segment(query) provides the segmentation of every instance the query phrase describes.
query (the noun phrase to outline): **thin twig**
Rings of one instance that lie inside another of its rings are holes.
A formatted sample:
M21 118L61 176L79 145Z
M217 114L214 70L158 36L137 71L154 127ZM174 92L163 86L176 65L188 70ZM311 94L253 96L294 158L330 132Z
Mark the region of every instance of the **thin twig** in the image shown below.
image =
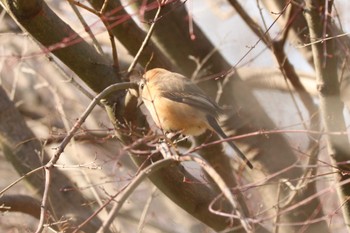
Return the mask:
M99 13L102 15L103 14L106 12L109 1L110 0L105 0L101 8Z
M163 159L156 162L140 172L133 180L123 192L122 194L118 193L110 200L109 200L107 204L114 198L118 197L115 201L115 205L113 206L107 219L103 224L97 233L102 233L108 228L115 218L121 208L123 204L126 200L140 183L148 176L150 172L154 172L159 169L167 166L171 163L175 161L183 162L186 161L193 161L200 165L210 176L223 193L232 206L236 216L240 220L242 225L247 232L251 232L252 228L247 220L247 218L243 215L239 205L233 196L229 188L224 181L220 176L215 170L214 168L209 165L206 161L198 156L192 155L187 155L183 156L174 156Z
M118 73L120 69L119 65L119 61L117 49L113 33L110 31L110 27L108 21L105 21L106 26L108 33L111 44L112 50L113 64L113 68L114 66L116 70Z
M151 25L148 32L139 49L133 60L128 69L128 73L129 73L133 70L137 63L140 56L149 41L154 30L155 25L161 11L162 5L163 4L167 1L165 0L157 0L158 2L158 8Z
M150 174L155 172L162 168L169 166L170 164L174 162L174 158L166 158L168 159L163 159L156 162L152 164L143 170L141 170L128 186L127 186L120 195L119 191L118 194L114 195L109 201L107 201L105 205L109 204L112 200L118 196L115 203L116 203L111 210L106 220L98 231L98 233L103 233L107 229L108 229L110 225L113 221L116 216L124 203L131 194L145 178L147 178ZM77 232L78 228L74 231Z
M53 56L49 54L48 56L47 54L47 58L57 70L57 71L61 73L61 75L64 79L64 82L70 83L88 98L92 100L94 97L87 89L78 83L72 75L68 74L65 70L61 65L61 64L57 62L57 60L53 58Z
M137 232L140 233L141 233L144 227L146 219L147 214L149 211L152 201L156 195L158 190L157 187L154 187L149 198L147 200L142 212L139 222Z
M75 14L78 18L80 22L92 40L92 42L94 46L97 50L99 54L104 55L104 53L100 44L97 40L95 36L92 32L89 25L88 25L78 9L77 5L71 1L69 1L69 3L73 10Z
M42 203L40 209L41 209L40 214L40 216L37 231L36 229L36 233L38 233L42 232L44 226L45 218L46 214L47 206L46 206L49 194L49 189L51 181L51 172L49 167L45 167L45 187L42 199Z
M17 179L6 187L0 191L0 196L2 195L8 190L18 183L22 180L29 177L31 175L38 171L43 169L44 167L45 166L41 166L37 168L32 170L29 172L25 174L19 178Z
M195 162L202 167L213 180L215 183L220 189L233 208L234 214L239 220L241 223L244 229L248 232L252 232L252 227L248 220L241 209L240 205L239 204L235 199L230 189L225 183L224 181L212 166L208 163L202 158L194 154L191 154L187 155L177 156L177 158L180 162L189 161L193 161Z
M45 166L45 185L44 192L42 200L41 209L41 213L38 227L36 233L42 232L44 222L45 214L47 208L48 194L50 188L51 180L51 173L52 169L60 157L65 148L70 141L74 136L74 134L78 131L80 127L85 121L93 109L99 102L102 99L113 92L124 89L131 88L137 89L138 85L134 83L120 83L112 85L108 87L95 97L84 112L71 129L67 135L63 140L57 149L57 151L47 164Z
M276 216L274 220L274 227L275 225L273 232L274 233L278 233L279 231L279 226L278 224L280 220L281 215L279 213L281 208L280 207L280 203L279 205L280 201L282 185L282 181L278 182L277 197L277 204L275 206L276 212Z
M99 102L102 99L113 92L124 89L132 88L137 89L138 85L134 83L125 82L123 83L118 83L110 86L105 89L93 99L93 100L81 116L67 135L63 140L59 146L57 151L47 165L47 166L51 166L56 163L59 158L60 154L64 151L64 149L68 143L80 127L85 121L88 116L93 109Z
M292 211L299 207L304 206L309 203L313 200L322 196L328 193L331 193L335 191L340 187L344 187L350 184L350 179L349 179L338 182L332 182L332 184L331 185L324 188L300 201L295 203L294 204L283 209L278 214L282 215ZM261 218L250 218L249 220L254 223L262 223L270 220L275 218L275 213L273 214L268 214L268 215ZM329 217L330 216L326 215L321 217L313 219L313 220L308 222L309 224L310 225L321 221L328 220L329 222ZM288 223L286 224L303 226L305 225L305 221L301 221L303 222ZM345 206L347 201L348 203L348 196L345 200L341 200L344 205L345 203ZM282 223L279 225L283 225Z
M344 105L340 97L340 84L338 80L339 76L338 71L339 56L337 56L337 47L335 43L337 41L327 41L327 46L320 44L313 44L311 48L312 48L314 63L314 67L316 74L317 89L319 93L319 99L320 113L323 125L326 131L342 131L347 130L346 122L343 115ZM332 23L330 17L325 23L322 19L331 13L331 8L333 1L317 1L307 0L305 3L305 17L308 27L311 41L317 38L323 38L325 35L325 28ZM326 136L327 146L327 150L332 159L333 164L343 170L349 170L349 166L342 163L348 161L350 156L349 149L349 137L343 136ZM348 231L350 230L350 203L346 200L350 195L350 187L348 184L347 186L339 187L337 191L340 201L345 203L342 207L344 221ZM347 174L339 174L337 178L337 182L340 182L344 180L349 180L350 176L348 172ZM321 15L319 11L323 9L327 10ZM328 33L333 34L330 30ZM327 57L323 55L327 53Z
M114 36L110 29L112 28L109 23L107 18L105 16L105 12L106 12L109 1L110 0L105 0L99 12L82 4L74 0L68 0L70 4L73 4L82 8L94 14L99 17L104 24L109 36L111 42L113 61L113 68L114 66L117 72L119 71L119 62L117 50L116 45L114 38ZM103 54L103 53L102 49L98 46L98 51ZM89 35L91 34L91 30L90 29L86 31L88 31ZM89 28L87 24L86 26L84 25L86 28ZM93 40L95 42L94 38L96 37L92 36ZM96 46L97 44L97 40L95 44Z
M119 65L119 61L117 49L115 41L114 35L111 30L112 27L110 26L109 19L104 16L108 6L109 0L105 0L99 12L99 16L102 22L104 23L108 33L111 44L112 49L113 65L118 73L120 69Z
M94 9L87 6L83 4L78 1L74 0L66 0L69 1L71 3L76 5L90 12L90 13L94 13L93 14L97 15L100 13Z
M296 72L293 65L290 62L284 50L284 44L289 31L291 27L291 21L295 14L293 14L293 7L292 1L290 0L287 2L282 10L268 29L264 31L243 9L237 0L230 0L230 2L250 28L259 38L258 42L263 41L268 48L272 51L279 65L282 74L285 78L288 89L290 89L287 80L289 80L292 85L297 92L300 98L307 110L310 116L313 116L316 111L317 113L317 108L310 93L309 94L302 83L301 83L299 75ZM287 22L280 39L276 39L272 40L268 33L274 23L281 17L284 12L285 12L289 13ZM289 92L292 99L300 117L303 123L305 121L302 112L292 91L290 90ZM310 128L314 129L319 127L317 114L315 117L311 118L312 120ZM289 4L292 8L289 12L287 11ZM240 61L238 61L236 65L244 58L243 56ZM307 125L303 124L305 128L308 128ZM232 69L234 70L235 65Z
M317 170L317 166L315 166L318 161L317 162L317 157L319 150L319 145L316 141L313 146L313 148L311 148L311 152L307 154L311 154L308 160L308 164L307 165L304 173L297 183L292 189L291 187L291 193L289 197L284 201L283 205L278 204L278 209L280 208L284 208L288 206L294 202L295 198L297 198L301 191L305 189L306 186L310 183L312 183L311 177L314 176Z

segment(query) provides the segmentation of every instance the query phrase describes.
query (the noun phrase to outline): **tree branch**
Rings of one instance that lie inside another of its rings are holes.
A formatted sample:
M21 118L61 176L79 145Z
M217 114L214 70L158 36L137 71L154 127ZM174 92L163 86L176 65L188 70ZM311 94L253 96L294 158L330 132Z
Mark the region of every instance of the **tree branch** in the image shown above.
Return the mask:
M338 56L336 54L334 40L328 40L321 43L311 43L316 73L317 88L319 93L321 117L326 132L347 131L343 114L343 110L344 106L340 98L340 90L337 69ZM325 37L325 35L332 36L332 32L328 32L328 28L331 23L330 15L331 9L326 2L332 3L332 1L320 1L306 0L305 13L305 17L309 28L310 38L311 42ZM348 171L349 167L346 162L350 159L350 150L349 140L346 135L333 135L327 134L327 146L329 155L333 157L333 163L341 170L338 174L340 181L345 180L350 178L348 173L342 175L341 171ZM340 202L346 204L342 205L343 215L349 231L350 228L350 203L346 200L350 194L350 185L339 187L338 192L340 196Z

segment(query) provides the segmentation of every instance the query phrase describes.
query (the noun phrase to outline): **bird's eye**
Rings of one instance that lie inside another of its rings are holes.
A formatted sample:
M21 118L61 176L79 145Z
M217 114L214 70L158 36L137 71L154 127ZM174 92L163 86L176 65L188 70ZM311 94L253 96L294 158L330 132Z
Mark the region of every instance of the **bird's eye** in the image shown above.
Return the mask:
M144 83L141 83L140 85L140 89L143 90L144 87Z

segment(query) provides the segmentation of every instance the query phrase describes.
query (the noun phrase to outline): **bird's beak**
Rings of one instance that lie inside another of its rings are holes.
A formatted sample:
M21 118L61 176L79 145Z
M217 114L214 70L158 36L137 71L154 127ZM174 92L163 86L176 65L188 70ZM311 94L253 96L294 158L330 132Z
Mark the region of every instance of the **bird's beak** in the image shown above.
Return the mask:
M140 87L137 92L138 101L137 104L138 109L143 103L141 96L141 92ZM142 81L141 79L138 83L139 88Z
M138 98L137 108L141 108L140 107L143 103L144 102L140 99L142 98Z

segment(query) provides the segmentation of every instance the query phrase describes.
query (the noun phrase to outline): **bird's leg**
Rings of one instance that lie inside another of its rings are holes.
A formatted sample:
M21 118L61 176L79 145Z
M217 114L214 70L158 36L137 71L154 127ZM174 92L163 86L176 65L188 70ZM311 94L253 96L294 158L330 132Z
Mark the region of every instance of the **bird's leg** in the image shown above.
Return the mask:
M187 136L182 134L177 135L179 136L172 142L175 144L179 143L183 141L187 142L187 141L189 137L187 134Z
M165 133L166 137L172 141L172 144L176 144L180 142L185 141L188 139L188 136L183 135L181 130L176 132L167 132Z
M178 152L176 144L177 143L176 138L180 136L178 135L182 135L178 132L176 133L174 132L165 132L164 136L159 139L159 143L157 145L157 149L160 151L164 158L167 158L178 155L179 152ZM173 141L174 137L176 139Z

